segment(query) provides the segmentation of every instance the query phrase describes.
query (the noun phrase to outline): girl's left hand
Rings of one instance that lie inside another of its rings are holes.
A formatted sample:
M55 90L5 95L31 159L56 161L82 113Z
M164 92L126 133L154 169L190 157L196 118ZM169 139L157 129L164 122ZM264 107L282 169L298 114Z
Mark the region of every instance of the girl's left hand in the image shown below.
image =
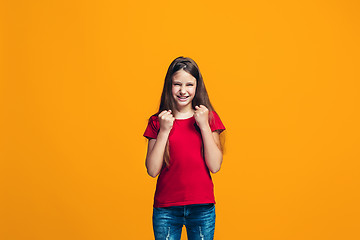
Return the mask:
M195 110L196 109L194 113L194 117L197 124L200 128L205 127L209 124L208 122L209 110L203 105L199 105L201 106L195 106Z

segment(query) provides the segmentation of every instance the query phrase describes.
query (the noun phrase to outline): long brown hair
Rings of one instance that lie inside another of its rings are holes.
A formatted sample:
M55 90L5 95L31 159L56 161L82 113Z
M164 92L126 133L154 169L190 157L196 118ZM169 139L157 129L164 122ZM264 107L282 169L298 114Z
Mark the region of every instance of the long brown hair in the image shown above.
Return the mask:
M172 110L173 113L175 109L175 101L172 95L172 78L175 73L180 70L183 70L192 75L196 80L196 88L195 95L192 101L192 108L195 109L195 106L203 105L207 107L210 113L209 116L209 121L213 121L213 116L212 112L214 109L209 99L208 94L206 90L204 82L198 66L194 60L190 58L181 56L173 60L168 69L165 79L159 108L157 115L164 110ZM169 166L170 159L169 152L169 141L167 141L164 156L164 160L167 166Z

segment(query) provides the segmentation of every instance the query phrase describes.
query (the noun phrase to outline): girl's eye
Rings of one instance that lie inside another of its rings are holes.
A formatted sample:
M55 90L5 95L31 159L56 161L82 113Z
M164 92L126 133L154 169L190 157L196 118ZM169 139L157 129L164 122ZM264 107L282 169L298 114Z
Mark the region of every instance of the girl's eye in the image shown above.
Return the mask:
M188 84L188 86L193 86L193 84Z

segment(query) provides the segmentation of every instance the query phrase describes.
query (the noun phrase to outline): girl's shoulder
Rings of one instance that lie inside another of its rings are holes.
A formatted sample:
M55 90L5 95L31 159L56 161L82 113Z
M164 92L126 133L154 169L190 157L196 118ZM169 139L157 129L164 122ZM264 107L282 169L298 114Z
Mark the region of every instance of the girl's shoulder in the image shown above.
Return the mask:
M216 120L216 121L220 120L220 118L218 114L217 115L217 111L216 113L214 110L210 112L210 117L212 120Z
M156 112L155 114L151 115L148 120L148 124L154 127L154 128L158 128L160 124L159 122L158 115Z
M151 115L149 119L150 122L150 120L153 121L158 121L158 114L156 113L152 115Z
M143 135L145 137L149 139L156 139L157 137L158 132L160 128L160 125L158 119L157 114L155 114L151 116L150 115L147 126Z
M215 130L219 131L219 133L220 133L226 129L223 123L218 114L214 111L212 111L209 119L210 127L212 131L216 131Z
M211 114L218 116L218 114L213 110L212 109Z

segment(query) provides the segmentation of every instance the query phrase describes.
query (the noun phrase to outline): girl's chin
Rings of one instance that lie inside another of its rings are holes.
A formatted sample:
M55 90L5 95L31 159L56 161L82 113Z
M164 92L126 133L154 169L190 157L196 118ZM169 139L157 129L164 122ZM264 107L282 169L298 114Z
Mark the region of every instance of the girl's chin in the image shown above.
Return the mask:
M188 100L184 101L178 100L176 101L178 105L179 104L185 105L189 104L189 101Z
M185 108L189 106L191 107L191 102L183 102L177 101L176 104L177 108L182 108L180 109Z

